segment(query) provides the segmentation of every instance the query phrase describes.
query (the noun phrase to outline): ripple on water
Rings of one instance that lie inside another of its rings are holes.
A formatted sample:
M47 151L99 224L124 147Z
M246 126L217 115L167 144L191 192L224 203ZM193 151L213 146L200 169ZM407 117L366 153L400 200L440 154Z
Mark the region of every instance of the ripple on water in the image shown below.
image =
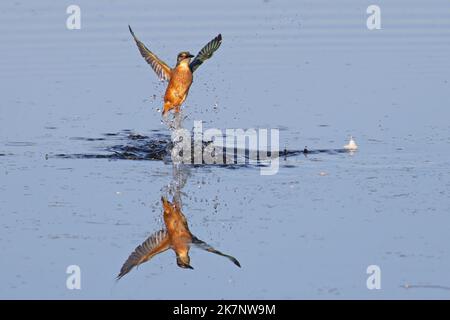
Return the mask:
M111 143L97 147L99 153L58 154L50 155L50 157L72 159L99 159L122 160L136 160L140 161L151 160L156 160L170 162L171 158L172 142L169 134L156 130L151 130L151 135L146 135L134 133L130 130L124 130L117 133L106 133L100 138L79 137L71 138L71 140L78 140L90 142L105 141ZM256 158L251 155L254 153L247 149L239 150L239 156L236 156L238 149L230 150L223 150L224 157L223 164L193 164L193 167L204 166L219 166L234 169L250 167L262 167L268 165L258 153ZM311 161L317 161L319 160L309 155L336 155L349 153L349 151L344 149L305 149L300 150L286 149L278 151L278 155L285 160L290 157L302 156ZM297 168L292 164L284 164L283 168ZM211 141L203 141L203 148L212 143ZM269 150L268 157L272 156ZM193 152L196 149L192 147Z

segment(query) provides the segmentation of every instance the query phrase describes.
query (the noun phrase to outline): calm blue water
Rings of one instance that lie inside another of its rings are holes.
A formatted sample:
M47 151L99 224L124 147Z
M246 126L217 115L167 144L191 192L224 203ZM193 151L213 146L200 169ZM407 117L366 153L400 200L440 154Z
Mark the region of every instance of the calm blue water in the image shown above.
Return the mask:
M66 30L66 9L73 1L1 1L0 6L0 217L0 298L62 298L236 299L450 298L450 255L448 249L450 229L450 110L450 5L448 1L376 1L381 8L382 29L369 31L366 26L368 1L304 1L262 0L214 2L208 1L75 1L81 8L81 30ZM157 256L116 283L115 278L123 262L137 245L163 226L160 199L174 178L171 162L65 158L57 154L102 154L111 146L129 143L109 133L129 132L149 136L169 132L161 120L162 95L165 89L139 54L128 32L128 23L143 42L169 64L174 65L177 52L184 50L196 52L220 31L224 42L213 58L199 68L185 106L185 128L191 128L194 120L204 120L204 128L280 128L280 147L290 149L339 149L353 134L360 148L356 153L298 155L281 161L279 174L261 177L258 168L191 167L182 195L183 210L193 233L222 251L234 255L242 264L241 270L220 257L199 250L191 249L192 271L178 268L172 251ZM381 290L366 289L366 267L377 264L382 269ZM81 290L66 289L66 267L75 264L82 270Z

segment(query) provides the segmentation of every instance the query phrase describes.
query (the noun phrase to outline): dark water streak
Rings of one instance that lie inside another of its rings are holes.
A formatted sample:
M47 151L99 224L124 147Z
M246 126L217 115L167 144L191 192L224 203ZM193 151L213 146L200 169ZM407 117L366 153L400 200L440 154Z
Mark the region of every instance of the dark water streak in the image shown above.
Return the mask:
M110 133L104 134L104 138L81 138L83 137L72 138L72 140L81 140L90 142L99 141L117 140L120 143L109 146L96 148L102 153L88 153L68 154L62 153L58 154L48 155L49 158L77 159L98 159L121 160L135 160L139 161L152 160L171 162L171 152L173 145L170 135L159 132L156 132L149 136L145 135L131 133L127 129L119 133ZM245 150L234 148L233 154L223 148L223 164L208 164L204 162L201 165L214 166L225 166L230 168L249 167L253 166L258 167L266 165L257 156L257 159L251 159L249 148ZM309 149L293 150L284 149L278 151L278 157L285 159L302 155L304 156L322 154L333 155L349 153L349 150L343 149ZM193 157L194 147L192 147L192 161L191 163L195 168L201 164L194 164ZM212 141L203 141L203 147L209 145ZM243 155L244 159L237 159L237 154ZM266 154L269 158L273 156L269 150Z

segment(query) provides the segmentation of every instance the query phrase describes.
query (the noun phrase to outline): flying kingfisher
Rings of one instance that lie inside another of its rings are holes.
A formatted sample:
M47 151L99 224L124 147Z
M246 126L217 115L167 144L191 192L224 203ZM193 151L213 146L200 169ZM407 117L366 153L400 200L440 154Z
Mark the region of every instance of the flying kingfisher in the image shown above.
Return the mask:
M166 198L162 197L163 213L164 221L166 228L153 234L134 250L123 265L117 278L120 279L135 267L149 260L156 255L170 249L175 251L177 265L182 268L193 269L190 263L189 251L191 244L209 252L214 253L227 258L233 262L236 266L241 267L238 260L232 256L222 253L196 237L190 232L187 221L184 215L181 211L180 205L176 202L171 203Z
M168 111L174 109L175 113L180 112L180 107L187 97L190 87L193 81L193 73L202 63L211 57L216 50L220 47L222 39L221 33L218 35L201 49L195 58L191 61L194 55L187 51L180 52L177 57L177 63L174 68L170 68L166 63L161 60L144 45L135 35L130 26L129 25L129 30L135 41L142 56L152 68L160 79L163 80L169 81L164 98L164 105L162 113L163 117Z

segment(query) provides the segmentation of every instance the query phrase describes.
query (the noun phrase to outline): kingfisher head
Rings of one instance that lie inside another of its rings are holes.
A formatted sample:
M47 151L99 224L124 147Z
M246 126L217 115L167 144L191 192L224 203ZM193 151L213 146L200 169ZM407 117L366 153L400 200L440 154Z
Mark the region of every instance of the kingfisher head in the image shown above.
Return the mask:
M187 253L185 254L177 254L177 265L182 268L189 269L194 269L190 264L190 258L188 254Z
M187 51L182 51L184 52L180 52L177 57L177 64L178 64L183 61L183 62L186 61L188 63L191 61L189 60L195 56L191 54L191 53Z

